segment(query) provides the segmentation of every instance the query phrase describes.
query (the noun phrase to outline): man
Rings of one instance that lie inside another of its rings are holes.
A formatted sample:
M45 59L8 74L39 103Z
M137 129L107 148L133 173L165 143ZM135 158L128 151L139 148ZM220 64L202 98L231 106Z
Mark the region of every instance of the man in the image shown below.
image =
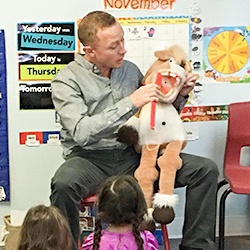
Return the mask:
M61 131L64 161L51 181L51 204L59 207L68 219L75 242L75 250L76 250L79 237L79 204L81 199L95 192L98 185L111 175L126 174L133 174L139 163L140 155L135 152L134 148L118 141L117 136L118 127L127 121L141 106L152 101L159 101L163 100L161 92L155 83L140 87L143 76L136 65L123 59L126 52L124 45L124 33L121 26L114 17L105 12L97 11L90 13L83 18L79 25L78 36L84 47L84 54L77 54L75 60L62 69L52 81L52 100L59 115L62 127ZM176 187L182 187L187 186L186 199L185 220L183 230L183 237L180 249L212 249L214 242L215 205L218 170L216 164L208 159L182 153L183 167L177 172L176 181ZM185 84L179 95L173 104L179 111L185 105L188 93L193 89L196 78L193 73L189 73Z

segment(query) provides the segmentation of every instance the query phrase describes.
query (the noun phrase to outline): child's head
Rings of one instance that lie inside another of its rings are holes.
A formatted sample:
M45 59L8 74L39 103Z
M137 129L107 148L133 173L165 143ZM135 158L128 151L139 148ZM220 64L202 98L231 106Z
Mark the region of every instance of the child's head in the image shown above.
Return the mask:
M136 223L142 223L143 217L147 211L147 207L145 201L144 196L140 187L137 181L134 177L127 175L122 175L120 176L114 176L107 179L102 186L98 196L98 216L102 222L103 222L115 225L126 225Z
M30 208L25 216L21 231L20 240L18 250L71 250L72 246L72 238L70 230L67 221L58 208L51 206L37 205L37 206Z
M143 241L141 237L139 228L147 211L147 206L144 197L144 195L137 181L134 177L127 175L123 175L119 176L114 176L107 179L101 187L98 196L98 209L96 221L94 240L93 247L94 250L99 249L99 245L101 238L102 222L117 226L121 226L132 225L132 231L139 250L143 250Z

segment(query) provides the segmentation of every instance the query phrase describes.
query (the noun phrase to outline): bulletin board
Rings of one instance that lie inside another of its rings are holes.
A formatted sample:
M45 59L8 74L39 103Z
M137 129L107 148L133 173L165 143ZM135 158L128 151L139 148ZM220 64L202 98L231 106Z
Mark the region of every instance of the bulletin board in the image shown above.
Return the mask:
M134 62L140 69L144 74L156 59L154 52L158 50L162 50L167 48L174 44L177 44L182 47L189 57L190 45L190 39L191 35L190 28L191 28L189 16L160 16L148 17L142 17L118 18L118 20L121 24L124 30L125 45L127 52L124 58Z
M0 201L10 201L10 191L9 172L9 168L8 137L8 122L7 101L7 97L6 74L6 63L5 40L5 34L4 30L0 30Z
M74 59L75 45L75 26L74 22L60 22L62 23L54 22L45 23L47 22L38 23L18 23L17 26L18 60L19 72L18 76L19 86L19 90L20 110L49 109L55 109L51 99L51 90L50 81L62 68Z

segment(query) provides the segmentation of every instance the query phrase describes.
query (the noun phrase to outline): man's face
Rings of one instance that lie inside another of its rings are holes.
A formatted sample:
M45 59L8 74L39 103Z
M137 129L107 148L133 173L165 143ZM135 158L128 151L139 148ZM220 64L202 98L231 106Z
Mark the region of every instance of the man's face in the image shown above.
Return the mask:
M95 55L93 59L93 63L97 65L100 68L118 68L122 66L123 64L124 55L126 54L126 51L124 47L124 32L120 24L117 22L116 24L110 27L99 29L97 33L98 40L95 44L91 46Z

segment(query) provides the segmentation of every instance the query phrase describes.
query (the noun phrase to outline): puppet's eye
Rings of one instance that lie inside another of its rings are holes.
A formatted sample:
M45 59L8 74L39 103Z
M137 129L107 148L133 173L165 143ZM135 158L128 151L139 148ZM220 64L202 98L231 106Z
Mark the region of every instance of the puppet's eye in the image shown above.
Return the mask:
M168 62L174 63L174 61L175 63L174 58L170 58L169 57Z
M163 127L165 124L166 126L166 122L162 122Z

